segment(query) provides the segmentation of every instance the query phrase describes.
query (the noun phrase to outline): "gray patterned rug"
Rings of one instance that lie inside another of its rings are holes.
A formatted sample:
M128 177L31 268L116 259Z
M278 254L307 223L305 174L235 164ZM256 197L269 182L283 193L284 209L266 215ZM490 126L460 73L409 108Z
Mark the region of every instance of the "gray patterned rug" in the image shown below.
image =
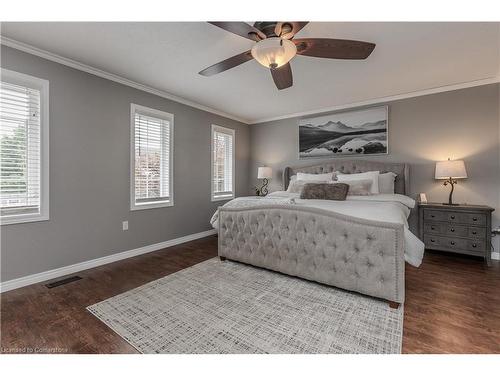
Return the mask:
M386 302L261 269L229 261L222 262L214 258L88 307L87 309L142 353L401 353L403 309L391 309Z

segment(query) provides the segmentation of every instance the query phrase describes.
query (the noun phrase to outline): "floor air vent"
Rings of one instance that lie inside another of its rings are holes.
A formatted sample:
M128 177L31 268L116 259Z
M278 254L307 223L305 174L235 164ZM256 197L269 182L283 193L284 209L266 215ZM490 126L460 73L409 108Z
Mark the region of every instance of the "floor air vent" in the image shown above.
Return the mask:
M70 277L62 279L49 283L48 283L44 285L48 288L52 288L56 287L69 283L76 281L83 279L82 278L78 276L74 276Z

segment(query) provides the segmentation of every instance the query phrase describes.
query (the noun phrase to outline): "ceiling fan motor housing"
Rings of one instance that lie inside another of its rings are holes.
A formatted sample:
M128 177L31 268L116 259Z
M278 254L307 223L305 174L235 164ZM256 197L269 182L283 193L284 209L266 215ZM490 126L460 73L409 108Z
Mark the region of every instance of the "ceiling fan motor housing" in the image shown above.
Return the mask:
M263 32L268 38L278 36L275 30L278 23L277 21L258 21L260 22L255 22L254 27Z

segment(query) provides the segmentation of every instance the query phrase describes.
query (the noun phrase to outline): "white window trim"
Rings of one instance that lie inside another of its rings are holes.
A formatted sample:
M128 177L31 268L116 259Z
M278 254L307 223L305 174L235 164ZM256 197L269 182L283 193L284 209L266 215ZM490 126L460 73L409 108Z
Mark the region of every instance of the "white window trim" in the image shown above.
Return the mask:
M236 148L236 144L235 131L236 130L212 124L211 129L211 136L210 140L211 144L210 148L211 154L211 173L210 177L211 193L211 202L220 201L226 201L235 198L235 166ZM229 134L233 137L233 143L232 166L232 194L227 196L220 196L218 197L214 196L214 183L213 179L214 173L214 159L213 140L215 131L219 132Z
M174 201L173 178L174 174L173 167L174 145L174 115L170 113L131 103L130 120L130 211L149 209L166 207L170 207L174 205ZM169 122L170 126L169 149L169 200L167 201L141 203L137 204L135 201L135 112L139 112L152 117L163 119Z
M1 70L0 81L4 81L15 84L33 88L40 90L40 109L41 113L40 122L40 156L41 160L40 171L40 212L38 213L11 215L5 216L0 218L0 225L6 225L42 221L46 221L50 219L49 210L49 81L21 73L2 68Z

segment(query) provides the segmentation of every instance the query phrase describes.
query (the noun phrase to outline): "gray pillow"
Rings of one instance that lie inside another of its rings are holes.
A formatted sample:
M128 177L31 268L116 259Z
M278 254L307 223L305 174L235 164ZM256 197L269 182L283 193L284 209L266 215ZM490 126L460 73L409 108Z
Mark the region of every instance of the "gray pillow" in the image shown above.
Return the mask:
M300 197L302 199L311 199L334 200L345 200L349 190L349 185L344 183L306 183L303 188Z

